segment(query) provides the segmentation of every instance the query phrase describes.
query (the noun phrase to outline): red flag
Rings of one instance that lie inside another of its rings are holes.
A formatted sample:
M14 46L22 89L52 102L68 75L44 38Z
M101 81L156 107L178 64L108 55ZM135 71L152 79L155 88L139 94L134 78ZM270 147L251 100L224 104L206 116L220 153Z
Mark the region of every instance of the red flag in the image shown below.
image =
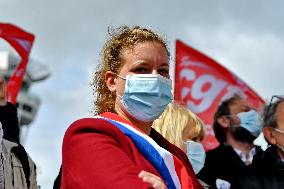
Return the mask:
M218 145L218 142L214 136L214 134L212 126L214 114L220 102L236 93L247 99L251 104L257 108L261 106L265 101L245 83L235 75L229 71L224 67L212 59L185 44L177 40L176 43L176 54L175 77L175 81L174 100L186 105L189 109L198 115L202 119L206 125L206 136L203 142L205 149L208 150L214 148Z
M22 82L26 69L30 52L31 50L34 39L35 38L33 34L29 33L14 25L5 23L0 23L0 37L4 39L17 51L21 58L21 61L16 68L10 78L7 85L7 92L6 96L8 101L14 104L16 103L17 96L19 91L21 87Z

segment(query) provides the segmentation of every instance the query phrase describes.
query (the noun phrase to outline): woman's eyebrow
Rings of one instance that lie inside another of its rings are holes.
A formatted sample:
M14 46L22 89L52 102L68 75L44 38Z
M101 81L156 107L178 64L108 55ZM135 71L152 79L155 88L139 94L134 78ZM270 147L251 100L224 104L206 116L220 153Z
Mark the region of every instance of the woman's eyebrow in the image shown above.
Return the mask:
M138 61L133 62L133 66L147 66L150 64L145 61L140 60Z

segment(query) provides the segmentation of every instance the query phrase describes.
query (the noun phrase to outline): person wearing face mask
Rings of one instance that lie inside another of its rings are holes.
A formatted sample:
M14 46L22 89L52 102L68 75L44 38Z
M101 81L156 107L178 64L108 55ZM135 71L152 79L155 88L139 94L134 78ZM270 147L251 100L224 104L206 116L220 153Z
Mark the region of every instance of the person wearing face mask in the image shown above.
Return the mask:
M95 117L77 120L67 130L64 137L62 151L62 170L61 189L78 188L98 188L111 189L115 188L132 189L146 189L150 188L165 189L180 188L197 189L202 188L197 179L185 154L178 148L170 143L151 127L153 121L161 115L168 103L172 102L171 83L169 76L169 53L165 41L158 35L149 29L138 27L131 28L124 26L114 30L110 34L110 38L106 43L102 52L102 60L95 73L93 82L95 97Z
M261 132L261 119L259 115L246 100L237 95L234 96L222 102L219 106L214 116L213 128L216 137L220 144L217 148L210 150L206 153L206 157L205 164L202 170L198 173L197 177L207 183L213 188L229 189L231 186L232 180L245 173L247 168L251 165L252 161L259 158L263 152L260 147L254 145L253 142Z
M252 188L263 189L277 189L284 188L284 96L273 96L269 105L264 108L263 121L263 134L269 146L259 160L253 161L252 165L245 175L243 175L236 179L232 184L232 189L248 189Z
M187 155L190 161L195 174L199 172L204 165L205 159L206 154L202 144L200 143L203 139L205 134L204 129L204 124L202 120L187 108L179 104L174 103L168 105L163 113L159 118L154 121L152 127L161 134L168 140L175 145L184 151ZM208 185L203 182L199 180L201 184L202 184L204 188L208 188Z

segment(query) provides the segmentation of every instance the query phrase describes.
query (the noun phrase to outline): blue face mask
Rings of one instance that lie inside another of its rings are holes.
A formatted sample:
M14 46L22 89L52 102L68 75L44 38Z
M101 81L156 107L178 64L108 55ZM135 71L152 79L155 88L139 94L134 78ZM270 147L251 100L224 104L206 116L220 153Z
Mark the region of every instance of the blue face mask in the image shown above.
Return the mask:
M250 132L253 136L258 137L261 132L262 128L261 123L261 118L259 114L254 110L251 110L247 112L242 112L237 114L237 116L240 120L240 127L244 128L245 129Z
M122 79L126 80L126 82L123 96L117 95L121 98L120 102L128 113L138 120L146 122L150 122L154 120L160 116L163 112L165 108L172 100L172 96L171 89L172 89L171 80L164 77L158 74L134 74L130 75L127 75L125 79L119 76Z
M186 148L186 152L189 160L192 166L195 173L196 174L202 169L205 163L206 154L202 144L198 142L192 141L190 140L185 142Z

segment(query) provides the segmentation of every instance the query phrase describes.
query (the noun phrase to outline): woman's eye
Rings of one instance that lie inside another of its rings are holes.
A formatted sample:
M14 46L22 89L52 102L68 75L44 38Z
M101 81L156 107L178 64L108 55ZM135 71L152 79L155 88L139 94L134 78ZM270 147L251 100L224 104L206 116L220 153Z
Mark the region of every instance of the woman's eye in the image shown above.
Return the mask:
M146 73L147 71L147 69L145 68L136 68L135 71L137 73Z
M167 69L160 69L159 68L158 73L162 75L166 75L169 74L169 70Z

